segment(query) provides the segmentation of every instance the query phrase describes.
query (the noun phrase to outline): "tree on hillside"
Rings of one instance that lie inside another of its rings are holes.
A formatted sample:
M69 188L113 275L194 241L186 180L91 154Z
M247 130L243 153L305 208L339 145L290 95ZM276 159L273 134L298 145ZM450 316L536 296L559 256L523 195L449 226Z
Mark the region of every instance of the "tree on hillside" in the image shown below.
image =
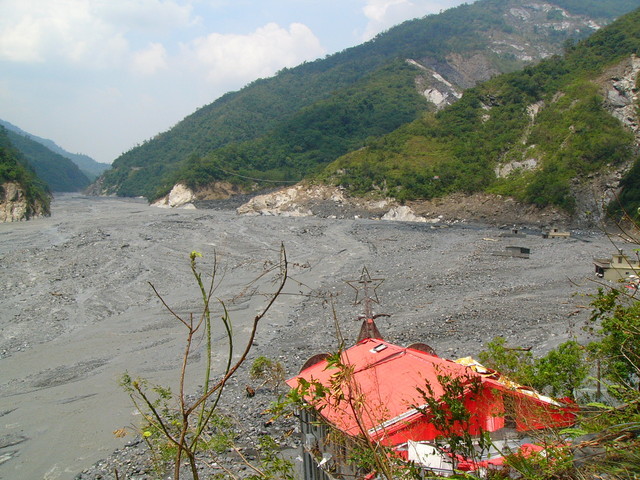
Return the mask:
M28 219L39 211L46 215L50 215L50 194L46 186L29 166L25 159L21 157L20 153L12 144L7 135L4 127L0 126L0 198L4 198L5 194L2 184L9 182L14 182L18 184L24 193L27 204L27 209L25 213L26 219Z

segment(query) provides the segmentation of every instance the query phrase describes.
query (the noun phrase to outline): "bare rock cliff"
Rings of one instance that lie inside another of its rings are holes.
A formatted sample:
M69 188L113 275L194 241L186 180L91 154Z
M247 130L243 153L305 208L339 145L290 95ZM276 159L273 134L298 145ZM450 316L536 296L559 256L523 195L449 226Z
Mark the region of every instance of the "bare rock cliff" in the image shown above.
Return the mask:
M603 95L605 98L605 106L613 116L617 118L628 128L635 134L636 142L636 146L640 146L640 124L638 116L638 111L640 96L638 87L640 71L640 58L633 54L632 56L605 72L600 78L598 82L602 89Z
M0 186L0 222L13 222L25 220L32 218L49 215L47 209L42 205L38 203L30 204L23 190L19 184L15 182L6 182Z
M501 62L510 61L512 70L520 68L529 63L537 61L562 52L555 38L559 35L582 36L586 33L592 33L602 27L593 20L581 15L573 14L559 7L543 1L512 1L512 5L504 15L504 22L510 29L488 29L482 33L488 41L489 49L470 50L463 53L451 53L442 58L432 58L428 57L407 59L407 62L419 68L421 72L416 79L416 87L438 110L458 100L464 90L505 71L505 67Z
M193 191L183 184L177 183L172 189L168 195L159 199L150 205L153 206L163 208L174 208L179 207L186 208L193 207L191 202L195 199L195 195Z
M222 200L227 199L235 195L239 195L244 193L240 187L231 184L227 182L216 182L206 187L194 190L181 183L176 184L168 194L158 199L150 205L162 208L195 208L193 202L197 201Z
M634 148L640 152L640 120L638 114L640 106L640 98L638 86L640 82L640 57L632 56L606 71L597 81L604 99L604 107L627 128L635 134ZM608 220L608 215L605 207L614 201L620 189L620 182L631 167L633 162L625 164L591 176L586 182L576 182L572 189L577 205L577 222L582 225L589 224L599 224Z

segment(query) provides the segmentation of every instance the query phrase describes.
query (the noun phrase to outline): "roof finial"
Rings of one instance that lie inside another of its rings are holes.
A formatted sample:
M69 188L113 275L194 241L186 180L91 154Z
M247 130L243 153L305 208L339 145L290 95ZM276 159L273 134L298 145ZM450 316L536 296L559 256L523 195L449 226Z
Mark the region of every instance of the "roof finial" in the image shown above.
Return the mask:
M372 338L383 339L375 324L374 319L383 316L390 316L386 314L374 314L372 308L372 303L379 303L376 290L384 281L384 279L372 279L366 267L364 266L359 280L345 282L350 286L356 290L356 295L355 304L364 303L364 314L359 316L363 321L359 336L357 341L358 343L367 338Z

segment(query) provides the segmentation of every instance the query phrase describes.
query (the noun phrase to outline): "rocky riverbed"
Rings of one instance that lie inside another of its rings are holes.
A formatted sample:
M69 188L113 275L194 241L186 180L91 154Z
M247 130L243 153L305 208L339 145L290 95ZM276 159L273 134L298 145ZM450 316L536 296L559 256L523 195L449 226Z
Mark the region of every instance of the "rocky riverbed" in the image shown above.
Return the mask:
M122 478L157 478L148 468L145 446L131 435L120 439L112 432L137 423L140 418L117 382L125 371L176 388L185 337L183 328L154 296L150 281L179 315L197 312L198 294L189 269L189 252L203 253L200 263L205 271L210 269L217 254L219 286L216 293L230 308L237 345L246 340L248 326L274 285L266 280L249 285L277 260L281 244L285 245L291 274L287 290L261 324L248 363L260 355L282 362L288 375L295 375L306 359L316 353L334 350L338 344L332 305L347 346L356 339L361 306L354 306L355 293L345 281L357 279L365 265L373 277L385 279L376 292L380 301L375 310L392 315L377 322L384 338L399 344L426 342L445 358L475 355L496 335L506 336L510 344L530 347L539 354L569 338L584 335L581 328L589 314L587 293L595 291L592 258L609 256L615 248L610 239L597 231L573 231L570 239L543 239L539 229L518 225L524 237L502 236L512 228L448 221L445 215L436 223L415 223L346 218L239 216L233 210L152 208L142 201L65 195L54 200L51 217L23 223L0 224L0 424L0 479L115 478L115 468ZM248 446L264 432L274 433L285 446L296 446L296 434L286 436L294 424L266 425L262 412L275 395L268 387L257 388L255 397L246 397L245 385L258 386L241 370L224 395L223 408L238 418L239 437ZM531 249L529 259L495 255L513 244ZM186 385L194 392L201 380L199 374ZM202 365L201 357L193 356L195 368ZM222 339L222 330L215 330L214 337Z

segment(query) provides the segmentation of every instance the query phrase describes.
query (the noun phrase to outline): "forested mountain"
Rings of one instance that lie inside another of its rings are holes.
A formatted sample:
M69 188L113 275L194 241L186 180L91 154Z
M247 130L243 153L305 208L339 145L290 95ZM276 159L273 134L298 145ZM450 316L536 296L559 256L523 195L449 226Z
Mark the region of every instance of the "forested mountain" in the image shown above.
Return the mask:
M559 52L575 38L585 37L616 16L640 5L640 0L616 0L600 1L556 0L549 2L514 0L480 0L439 14L406 22L361 45L322 59L279 72L275 77L258 80L237 92L229 93L185 118L174 127L124 154L113 162L113 168L102 176L99 183L102 192L123 195L144 195L151 199L164 194L179 180L197 189L219 180L226 180L251 188L265 182L294 182L319 171L341 155L365 146L370 139L386 134L428 112L435 112L459 98L463 90L503 72L513 72L532 62Z
M432 198L454 192L486 192L507 195L538 206L555 205L571 212L575 208L576 192L582 183L596 173L611 172L629 165L638 158L639 121L640 105L637 97L640 75L640 8L577 44L568 47L565 57L553 57L521 71L502 75L466 91L458 102L435 114L427 114L386 136L370 141L367 147L347 154L328 166L320 177L324 181L340 185L355 194L378 191L401 200ZM623 190L620 197L627 212L636 212L640 204L640 168L637 164L622 181Z
M107 170L111 168L110 164L98 162L89 156L84 154L74 153L70 153L59 146L51 140L33 136L30 136L30 138L46 147L48 149L72 161L90 181L94 180Z
M37 176L33 170L29 168L21 154L12 144L4 127L0 126L0 221L7 221L28 219L35 215L48 215L50 211L50 196L46 186Z
M77 165L67 158L52 151L40 143L33 140L29 137L7 130L7 135L13 145L19 150L40 179L47 184L48 188L54 192L71 192L83 190L91 183L85 174L81 172Z
M6 121L0 119L0 125L4 126L9 131L28 137L32 140L41 144L51 151L60 155L70 160L92 181L105 171L111 168L109 164L97 162L92 158L83 154L71 153L60 147L52 140L33 135Z

